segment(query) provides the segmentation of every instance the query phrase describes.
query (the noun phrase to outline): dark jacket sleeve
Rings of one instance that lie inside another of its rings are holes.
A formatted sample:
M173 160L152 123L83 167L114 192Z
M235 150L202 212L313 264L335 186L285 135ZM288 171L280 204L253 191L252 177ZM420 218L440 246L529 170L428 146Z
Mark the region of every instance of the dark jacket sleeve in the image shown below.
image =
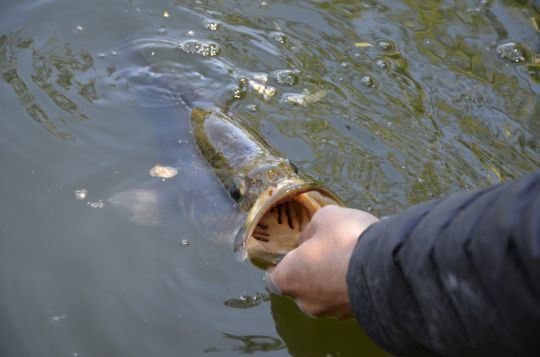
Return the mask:
M484 190L453 194L441 199L415 206L371 226L361 235L350 260L347 280L353 312L368 335L383 348L397 355L484 356L540 356L540 170L511 183L498 185Z

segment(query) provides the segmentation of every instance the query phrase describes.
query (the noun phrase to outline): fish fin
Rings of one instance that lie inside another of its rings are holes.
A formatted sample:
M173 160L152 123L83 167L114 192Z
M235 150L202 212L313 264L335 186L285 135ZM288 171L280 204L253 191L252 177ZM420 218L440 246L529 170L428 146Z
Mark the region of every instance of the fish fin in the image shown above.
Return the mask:
M135 190L123 191L112 196L107 200L113 207L119 210L122 214L127 216L129 220L135 223L146 226L157 226L160 222L160 213L158 195L157 191L144 189L133 189Z

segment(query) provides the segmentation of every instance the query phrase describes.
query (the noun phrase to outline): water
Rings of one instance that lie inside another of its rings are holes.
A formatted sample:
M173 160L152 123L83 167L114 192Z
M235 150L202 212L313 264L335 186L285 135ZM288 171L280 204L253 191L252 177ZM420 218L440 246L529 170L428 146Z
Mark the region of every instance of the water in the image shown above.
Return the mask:
M240 264L231 252L230 235L236 211L195 150L176 104L182 97L217 104L259 132L306 173L328 185L351 206L387 216L409 205L453 191L483 187L519 176L540 167L540 55L540 13L527 2L505 0L444 2L424 1L188 1L3 1L0 5L0 157L2 165L0 183L0 356L218 355L255 354L313 356L384 355L354 323L305 317L288 298L267 296L261 271L246 262ZM118 209L113 198L152 200L153 189L167 199L165 205L139 211ZM150 176L149 171L163 161L177 160L178 175L168 179ZM160 137L177 137L177 145L161 143ZM117 196L127 191L138 195Z

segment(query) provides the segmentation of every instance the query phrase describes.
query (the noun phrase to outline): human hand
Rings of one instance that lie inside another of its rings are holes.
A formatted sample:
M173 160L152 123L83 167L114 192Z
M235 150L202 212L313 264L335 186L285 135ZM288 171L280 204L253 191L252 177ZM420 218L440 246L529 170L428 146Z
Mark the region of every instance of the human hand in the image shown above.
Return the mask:
M267 278L271 284L281 292L294 298L297 304L305 313L316 316L326 315L342 319L352 317L351 309L346 280L346 275L351 254L359 236L372 224L378 221L376 217L366 212L358 210L330 205L322 208L314 214L312 219L303 232L300 241L300 246L289 252L277 266L269 270Z

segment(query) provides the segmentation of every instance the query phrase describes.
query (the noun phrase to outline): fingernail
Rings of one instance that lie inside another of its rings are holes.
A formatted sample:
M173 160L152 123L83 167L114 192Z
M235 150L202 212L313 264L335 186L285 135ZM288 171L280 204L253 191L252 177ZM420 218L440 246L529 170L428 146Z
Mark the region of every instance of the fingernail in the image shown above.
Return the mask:
M266 272L264 279L266 283L266 289L271 293L277 295L282 295L282 293L280 289L274 284L272 278L271 279L271 274L270 272Z

